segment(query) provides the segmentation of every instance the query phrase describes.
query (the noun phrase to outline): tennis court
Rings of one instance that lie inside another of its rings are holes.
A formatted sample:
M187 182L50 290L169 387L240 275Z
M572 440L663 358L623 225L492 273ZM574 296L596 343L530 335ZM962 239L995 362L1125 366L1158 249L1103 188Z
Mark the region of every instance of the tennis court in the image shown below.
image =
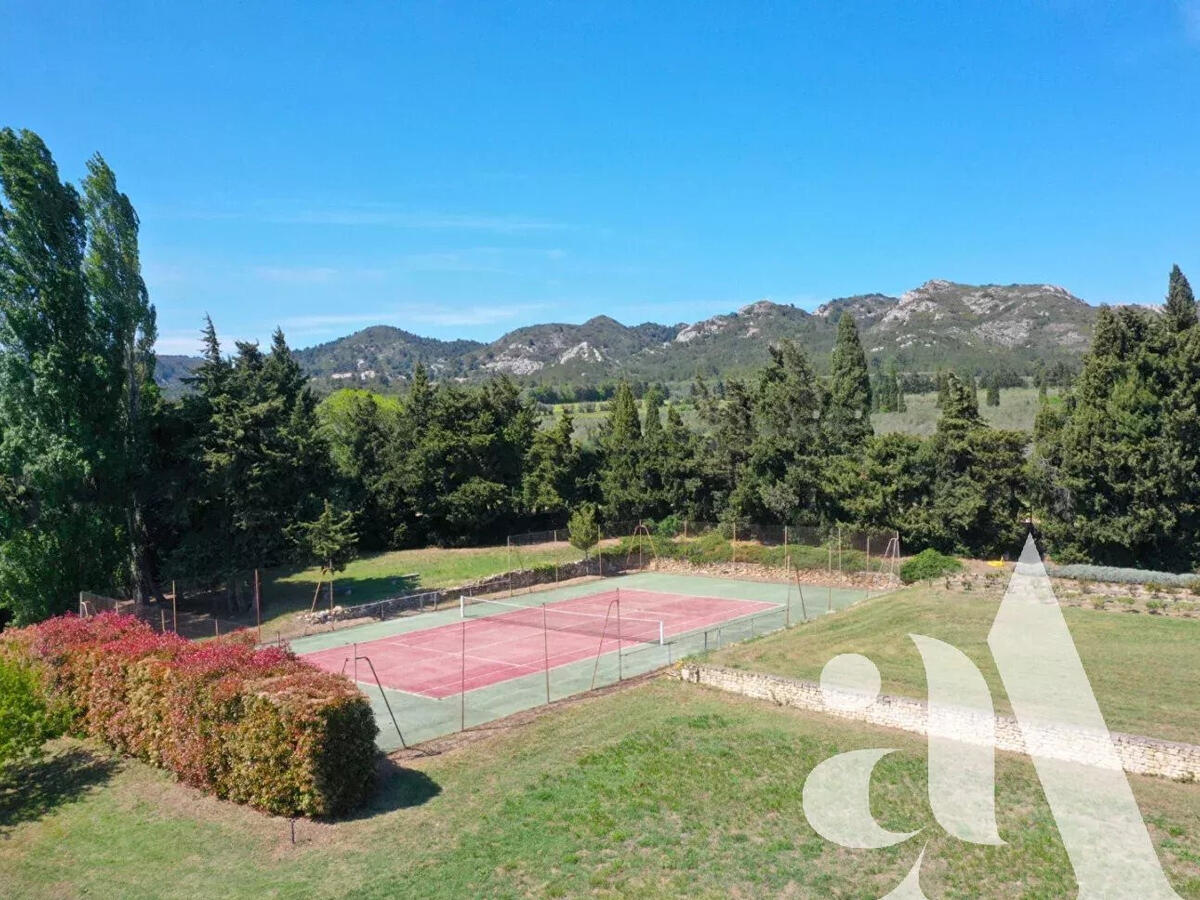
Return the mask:
M501 599L468 598L458 605L312 635L291 641L292 650L322 668L351 676L371 701L380 730L377 742L385 751L463 730L626 678L658 670L688 656L762 635L845 607L867 596L866 590L649 572L561 585Z
M354 656L369 657L382 686L437 699L643 644L660 644L679 635L777 607L768 602L616 588L600 590L595 594L530 606L490 600L463 601L459 622L357 644ZM307 660L332 672L343 671L347 659L344 647L310 653Z

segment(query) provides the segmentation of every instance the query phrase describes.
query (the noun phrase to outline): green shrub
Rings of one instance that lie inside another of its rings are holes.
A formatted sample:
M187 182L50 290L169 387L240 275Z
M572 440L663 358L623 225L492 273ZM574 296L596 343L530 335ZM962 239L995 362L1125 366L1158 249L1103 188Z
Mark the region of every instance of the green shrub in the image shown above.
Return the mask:
M61 732L61 725L49 707L38 675L29 663L12 654L0 653L0 777L15 763L36 756L46 740Z
M1148 611L1153 614L1157 614L1164 610L1167 605L1165 601L1157 599L1152 599L1147 602L1146 606Z
M960 561L930 548L923 551L903 564L900 569L900 577L905 584L923 580L931 580L938 577L961 571L963 567Z

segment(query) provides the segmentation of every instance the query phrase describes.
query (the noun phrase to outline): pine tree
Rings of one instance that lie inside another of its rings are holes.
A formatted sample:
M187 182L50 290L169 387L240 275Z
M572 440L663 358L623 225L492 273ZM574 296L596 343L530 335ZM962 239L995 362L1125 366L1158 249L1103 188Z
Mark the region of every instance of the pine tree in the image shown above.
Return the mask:
M1165 315L1173 331L1182 332L1197 324L1197 313L1196 302L1190 284L1178 265L1174 265L1170 273L1168 291L1165 309Z
M523 508L536 516L562 513L570 508L576 497L576 482L579 466L579 456L573 440L574 422L568 407L564 405L554 427L537 431L531 441L525 465L523 481Z
M983 424L979 412L977 394L970 383L959 379L954 373L947 373L945 377L945 397L937 427L938 432L951 432L962 433Z

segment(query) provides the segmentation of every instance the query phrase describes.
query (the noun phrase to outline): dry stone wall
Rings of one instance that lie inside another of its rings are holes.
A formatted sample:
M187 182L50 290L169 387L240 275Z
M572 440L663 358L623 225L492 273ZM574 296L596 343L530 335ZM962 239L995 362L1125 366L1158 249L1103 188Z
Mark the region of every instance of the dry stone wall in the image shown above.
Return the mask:
M691 664L680 667L679 674L683 681L771 702L784 706L819 712L840 718L922 734L928 734L928 706L923 700L882 694L865 708L849 710L829 706L824 702L819 683L705 664ZM1030 733L1030 741L1039 754L1057 759L1105 767L1110 757L1106 745L1110 737L1124 771L1187 781L1200 781L1200 746L1120 733L1093 733L1063 726L1040 728ZM966 741L976 741L978 712L965 709L945 715L937 736ZM995 720L995 745L997 749L1024 754L1028 752L1026 739L1014 716L996 715Z

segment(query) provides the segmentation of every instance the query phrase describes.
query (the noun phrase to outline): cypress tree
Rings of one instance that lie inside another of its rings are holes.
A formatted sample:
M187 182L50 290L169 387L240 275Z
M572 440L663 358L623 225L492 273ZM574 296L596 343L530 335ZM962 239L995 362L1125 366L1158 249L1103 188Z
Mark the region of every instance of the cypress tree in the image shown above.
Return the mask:
M994 375L987 379L986 396L986 404L990 407L999 407L1000 403L1000 391L997 377Z
M827 430L833 445L844 448L861 446L871 434L870 414L872 398L869 370L854 318L848 312L839 319L837 335L831 358L831 373L828 396Z
M1172 330L1176 332L1182 332L1197 324L1197 313L1196 302L1190 284L1178 265L1174 265L1170 273L1168 291L1165 309L1166 318Z

